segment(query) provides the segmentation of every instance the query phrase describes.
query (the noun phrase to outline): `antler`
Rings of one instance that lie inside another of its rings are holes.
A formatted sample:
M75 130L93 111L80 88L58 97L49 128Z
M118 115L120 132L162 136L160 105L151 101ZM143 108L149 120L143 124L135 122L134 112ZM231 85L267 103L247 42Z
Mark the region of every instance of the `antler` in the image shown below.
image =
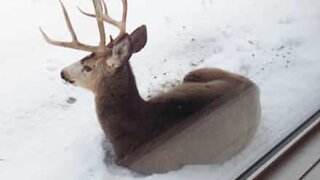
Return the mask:
M97 22L99 30L100 36L100 44L101 45L97 46L86 45L79 42L74 30L67 11L64 5L61 0L60 0L60 4L62 8L66 23L67 26L72 38L72 41L70 42L57 41L53 40L47 36L47 35L40 27L40 30L45 40L50 44L57 46L65 47L80 50L91 52L105 52L106 50L106 39L104 26L103 21L103 11L102 7L101 2L100 0L93 0L93 2L95 10L96 15L95 15Z
M122 34L126 33L126 29L127 11L127 0L122 0L123 10L121 21L118 21L110 17L110 14L109 16L107 6L104 0L99 0L102 1L104 9L104 14L102 16L103 20L110 24L114 25L116 27L120 30L119 36L124 35ZM97 15L85 12L81 9L78 6L79 11L83 14L90 17L97 17Z
M103 11L102 7L101 2L100 0L93 0L96 16L96 18L99 30L100 36L100 46L104 46L105 48L106 41L105 30L103 20Z

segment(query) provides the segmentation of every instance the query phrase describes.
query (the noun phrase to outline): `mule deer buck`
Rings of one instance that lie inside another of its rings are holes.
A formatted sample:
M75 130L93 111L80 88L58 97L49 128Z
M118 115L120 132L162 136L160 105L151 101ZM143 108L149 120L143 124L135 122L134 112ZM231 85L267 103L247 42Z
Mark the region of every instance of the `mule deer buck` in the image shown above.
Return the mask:
M138 52L146 45L147 39L147 31L146 26L142 25L128 35L126 30L127 12L127 0L122 0L123 10L121 21L114 20L108 13L107 6L103 0L93 0L95 14L90 14L79 9L82 14L95 18L97 22L100 38L100 43L98 46L86 45L79 42L65 7L61 2L63 12L67 26L72 38L72 42L63 42L52 40L40 29L45 40L52 45L86 51L92 53L79 61L63 69L60 76L66 81L70 83L87 89L93 92L95 96L96 110L101 126L106 136L112 143L119 163L128 166L123 160L145 145L151 142L179 124L183 124L187 119L197 114L214 102L223 102L242 92L249 87L253 87L255 96L257 96L258 92L253 83L245 77L217 69L211 68L201 69L190 72L184 77L183 83L165 93L159 95L147 101L142 98L139 94L133 72L131 68L129 60L133 54ZM120 32L118 36L114 39L110 38L110 42L106 45L106 38L104 21L118 28ZM258 119L259 112L258 103L255 103L253 110L254 118ZM258 120L254 120L253 125L248 125L248 129L255 129ZM217 142L206 142L207 146L217 146ZM200 122L202 116L197 116ZM153 172L165 172L161 170ZM238 127L233 127L230 129L235 129ZM146 172L141 169L140 172ZM256 97L255 102L258 101Z

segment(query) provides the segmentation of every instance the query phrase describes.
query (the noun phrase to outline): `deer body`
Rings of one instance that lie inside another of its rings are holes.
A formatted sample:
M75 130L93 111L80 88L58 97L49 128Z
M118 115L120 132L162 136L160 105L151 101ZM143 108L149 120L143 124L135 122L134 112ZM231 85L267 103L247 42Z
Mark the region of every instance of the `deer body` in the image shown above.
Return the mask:
M47 42L54 45L76 49L91 52L91 54L79 61L63 69L61 73L61 77L68 82L87 89L94 93L95 97L96 109L100 124L106 136L112 143L116 152L117 158L121 158L182 121L200 110L213 101L227 96L230 91L239 92L248 84L253 84L251 81L241 76L217 69L202 69L190 72L184 79L183 83L169 91L147 101L141 98L137 88L134 75L130 66L129 60L133 54L139 52L145 45L147 41L147 31L145 26L138 27L135 31L130 34L126 33L127 0L123 0L123 13L121 22L113 19L108 15L107 6L103 0L93 0L95 10L95 14L91 14L80 11L85 15L96 18L99 29L100 37L100 46L85 45L79 42L71 23L67 11L61 2L66 22L72 38L72 42L61 42L52 40L41 30L44 37ZM105 44L106 38L104 30L104 21L116 26L120 29L120 34L116 39L112 39L108 45Z
M180 122L187 117L198 111L217 98L222 97L228 93L232 88L237 88L241 91L241 85L249 81L242 77L217 69L203 69L192 72L187 75L184 83L168 92L160 95L148 101L143 100L140 96L137 88L134 76L129 63L125 63L114 75L112 79L108 78L99 83L99 86L95 95L96 107L99 120L103 130L112 143L118 158L121 158L141 145L151 140L156 136L160 134L175 124Z

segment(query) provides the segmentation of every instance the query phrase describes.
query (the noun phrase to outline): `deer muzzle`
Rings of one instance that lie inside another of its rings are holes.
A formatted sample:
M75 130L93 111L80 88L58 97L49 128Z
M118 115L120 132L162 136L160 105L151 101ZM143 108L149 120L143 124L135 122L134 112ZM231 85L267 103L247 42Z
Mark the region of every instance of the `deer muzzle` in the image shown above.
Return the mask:
M61 71L61 73L60 74L62 79L68 83L74 84L73 83L75 82L71 80L67 78L67 77L64 72L65 71Z

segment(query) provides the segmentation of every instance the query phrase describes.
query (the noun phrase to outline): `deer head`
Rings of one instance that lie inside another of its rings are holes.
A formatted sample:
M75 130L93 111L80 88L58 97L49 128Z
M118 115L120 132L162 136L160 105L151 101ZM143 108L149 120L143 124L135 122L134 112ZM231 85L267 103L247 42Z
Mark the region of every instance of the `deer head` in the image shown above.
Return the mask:
M109 16L106 3L102 0L93 0L94 10L95 8L95 14L86 13L79 8L80 12L85 15L96 19L98 26L100 38L100 42L99 46L86 45L79 42L66 9L62 2L60 1L67 27L73 40L70 42L55 41L48 37L40 27L40 30L45 40L50 44L57 46L75 49L90 52L91 54L65 68L61 72L61 77L68 82L73 84L90 90L94 92L96 91L96 87L101 79L106 77L111 78L117 71L121 67L128 62L133 53L137 53L145 46L147 39L147 31L144 25L138 27L135 31L130 34L126 33L127 0L122 0L123 8L122 18L121 21L117 21ZM106 37L105 33L104 22L106 22L117 27L120 31L119 35L114 40L110 35L110 42L106 45Z

